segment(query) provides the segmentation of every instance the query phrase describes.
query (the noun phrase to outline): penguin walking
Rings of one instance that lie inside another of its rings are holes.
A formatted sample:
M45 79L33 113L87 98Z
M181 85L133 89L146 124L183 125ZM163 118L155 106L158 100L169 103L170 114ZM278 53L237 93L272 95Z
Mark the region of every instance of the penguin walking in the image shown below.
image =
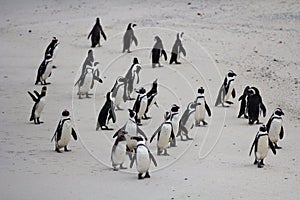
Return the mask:
M264 104L263 103L262 98L260 95L259 91L256 87L252 87L248 90L247 105L248 118L248 122L250 125L254 124L255 121L257 123L255 124L260 124L259 119L260 111L261 109L263 113L263 117L267 116L266 115L266 108Z
M257 133L250 149L249 156L251 156L251 152L253 151L253 147L254 149L255 159L254 164L257 164L258 168L262 168L264 165L264 160L266 157L268 153L269 147L270 147L274 155L276 155L276 151L272 143L269 138L269 136L267 132L267 129L265 125L262 125L259 129L258 133Z
M111 155L111 160L113 168L114 171L118 171L120 169L125 169L127 168L123 166L124 161L125 163L126 151L126 139L124 135L125 135L125 131L121 130L120 129L120 133L117 134L117 137L112 148ZM119 168L116 167L119 165Z
M230 96L232 96L232 98L235 98L236 94L234 86L234 82L235 78L237 75L231 70L229 70L219 91L219 93L216 101L215 106L222 104L223 107L228 107L228 105L223 104L226 103L230 105L234 103L230 101L229 100Z
M201 122L203 123L203 127L204 126L208 124L205 120L205 117L206 111L209 117L211 116L211 111L207 103L206 102L204 94L204 89L205 88L201 87L198 90L198 94L199 94L194 102L195 102L196 106L195 115L195 126L198 127L199 127Z
M246 86L243 92L243 94L239 97L238 101L241 101L240 108L239 112L238 117L239 118L243 116L246 118L248 118L247 109L246 110L247 102L248 92L250 88L250 86Z
M130 48L130 47L133 41L137 47L138 43L138 41L136 37L135 38L134 30L133 28L138 25L133 23L129 23L127 27L126 31L123 37L123 48L122 52L124 53L127 50L128 53L131 53Z
M119 76L116 80L116 81L112 89L111 90L112 96L115 100L115 104L116 110L123 110L120 106L123 101L124 103L124 98L123 100L125 90L124 89L125 85L125 81L126 81L125 77Z
M55 37L53 37L52 41L50 43L47 47L45 51L44 58L45 60L47 56L48 57L52 59L53 60L55 56L55 52L54 51L60 43L59 42L57 38ZM53 66L53 68L56 68L56 66Z
M283 147L279 147L277 144L277 143L279 139L283 139L284 133L284 129L282 123L283 120L282 117L284 114L284 113L281 108L276 108L271 116L268 121L266 125L268 134L271 141L274 145L276 150L277 149L281 149Z
M173 104L171 108L170 114L170 118L172 125L173 132L175 135L175 133L177 134L179 130L179 120L180 122L179 111L180 107L178 105L174 104ZM176 139L174 136L170 142L170 146L172 147L176 147Z
M177 37L175 42L172 48L170 61L169 64L173 64L171 63L175 62L175 64L180 64L182 63L177 60L181 52L184 56L186 56L186 52L182 44L182 38L184 33L182 32L181 34L177 33Z
M46 86L43 86L40 95L35 89L33 95L29 90L28 93L34 102L34 104L31 112L30 121L34 121L34 124L39 124L44 122L40 121L40 117L45 105L45 101L47 88Z
M100 33L103 37L105 41L107 38L100 23L100 19L98 18L96 18L96 22L92 29L87 38L88 40L91 36L91 47L93 48L97 46L95 45L101 46L100 43Z
M131 97L131 95L133 91L135 78L137 79L136 82L137 85L139 82L139 74L141 69L141 65L139 63L138 58L135 57L133 60L133 63L127 72L125 76L125 87L124 85L125 90L123 98L125 102L128 100L133 100L135 99Z
M151 160L156 168L157 167L157 163L153 155L149 149L145 144L145 142L142 137L135 137L133 138L137 140L137 146L135 149L135 153L133 159L132 159L130 164L130 168L132 168L134 162L136 163L136 167L138 172L138 179L150 178L149 170L150 168ZM144 172L146 174L143 176Z
M51 140L51 143L55 138L55 151L59 153L63 153L59 150L63 147L66 152L70 151L67 147L68 143L69 144L71 137L71 136L75 139L73 140L77 140L77 135L73 127L72 128L72 124L69 111L65 110L62 113L62 117L60 121L59 122L54 135Z
M152 83L152 87L150 91L146 93L147 99L147 107L145 111L144 116L141 118L147 120L147 119L151 119L151 117L147 116L147 114L152 106L155 105L156 105L157 109L159 107L156 101L156 97L158 93L157 89L158 85L157 83L157 79Z
M99 113L97 122L96 131L98 131L100 127L102 131L103 130L113 130L112 128L108 128L107 124L108 124L111 118L114 124L116 121L116 116L114 111L115 111L113 100L113 99L111 96L111 92L108 92L106 95L106 101L102 108L101 109Z
M165 60L167 60L167 55L163 47L162 41L159 36L155 36L155 39L154 40L156 41L153 47L151 52L152 56L152 67L154 68L158 66L158 67L162 67L162 66L159 61L161 56L163 55Z
M50 55L47 55L40 65L37 72L37 76L36 78L35 85L38 85L36 84L41 83L41 85L44 85L51 84L46 82L46 79L50 77L52 73L53 66L51 66L48 64L52 62L52 57L51 59Z
M152 142L156 135L157 135L157 155L161 155L162 151L164 151L164 154L162 155L168 156L167 148L170 141L170 140L174 140L175 138L172 121L171 120L171 114L170 112L166 112L165 117L164 115L165 120L156 131L155 131L150 140L150 144Z
M146 91L143 87L136 91L138 94L138 96L134 104L133 109L136 113L136 121L138 125L142 125L141 120L143 116L144 115L147 108L148 103L148 99L146 93L145 95Z
M190 102L192 103L189 103L181 118L180 117L179 125L179 129L177 134L176 137L180 136L182 141L191 140L194 138L190 138L188 134L189 130L193 128L194 123L194 119L192 116L192 114L194 114L196 110L196 103L194 102ZM183 134L186 138L187 139L183 139Z

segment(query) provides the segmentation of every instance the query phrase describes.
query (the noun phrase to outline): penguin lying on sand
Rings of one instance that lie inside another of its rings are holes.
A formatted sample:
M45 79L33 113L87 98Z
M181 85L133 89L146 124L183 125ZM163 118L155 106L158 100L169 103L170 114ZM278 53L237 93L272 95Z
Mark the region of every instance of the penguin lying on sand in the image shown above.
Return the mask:
M40 94L35 90L34 89L34 94L28 91L28 93L34 102L34 103L31 114L30 119L30 121L34 121L34 124L39 124L44 122L40 121L41 112L43 111L45 104L45 99L47 88L48 87L44 86L43 87Z

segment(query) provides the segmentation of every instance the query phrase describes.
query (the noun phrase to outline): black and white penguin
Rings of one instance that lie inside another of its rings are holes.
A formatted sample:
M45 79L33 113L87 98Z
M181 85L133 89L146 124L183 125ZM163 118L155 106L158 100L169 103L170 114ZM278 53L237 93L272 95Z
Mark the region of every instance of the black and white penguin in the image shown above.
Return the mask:
M60 149L64 147L64 151L68 152L69 151L67 147L68 143L69 144L71 137L71 136L75 139L73 140L77 140L77 135L73 127L72 128L72 124L69 111L65 110L62 113L62 117L60 121L59 122L54 135L51 140L51 143L55 138L55 151L59 153L61 153Z
M242 117L244 115L245 118L248 118L247 109L246 110L247 102L248 92L250 88L250 86L246 86L243 93L239 98L238 101L241 101L240 108L238 116L238 118Z
M262 98L260 95L259 91L256 87L252 87L248 90L247 105L247 109L249 124L252 125L256 120L256 124L257 124L261 123L259 121L260 110L262 110L264 118L266 115L266 108L264 104L263 103Z
M39 124L44 122L40 121L40 117L45 105L45 101L47 88L46 86L43 86L40 95L35 89L33 95L29 90L28 93L34 102L34 104L31 112L30 121L34 121L34 124Z
M170 61L169 64L173 64L171 63L175 62L175 64L180 64L182 63L177 60L179 57L180 53L181 53L185 56L186 56L186 52L182 44L182 37L184 33L182 32L181 34L177 33L176 41L175 42L172 48Z
M276 108L268 121L266 125L269 136L269 137L271 141L274 145L276 149L280 149L283 147L279 147L277 144L277 143L279 139L283 139L284 133L284 129L282 123L283 120L282 117L284 114L281 108Z
M167 60L167 55L163 47L162 41L159 36L155 36L155 39L154 39L156 42L153 47L151 52L152 56L152 67L154 68L158 66L158 67L162 67L162 66L159 61L161 56L163 55L165 60Z
M152 142L156 135L157 135L157 155L161 155L162 151L164 151L164 155L168 156L167 148L170 141L171 139L171 141L175 140L175 138L173 126L171 119L171 113L167 111L164 117L165 120L154 133L151 138L150 140L150 144Z
M170 118L172 125L173 133L176 134L178 133L179 129L179 120L180 122L179 111L180 107L178 105L174 104L173 104L170 111ZM174 136L170 142L170 146L173 147L177 146L176 145L176 139Z
M124 86L125 88L125 83L126 79L124 77L120 76L118 77L117 77L116 81L112 89L111 88L112 96L115 100L115 106L117 110L122 110L124 109L120 108L121 103L125 101L123 99L125 91Z
M102 108L101 109L99 113L97 122L96 131L100 129L98 128L101 128L101 130L113 130L112 128L108 128L107 124L108 124L110 119L112 119L113 123L117 122L116 121L115 109L114 106L113 99L111 96L111 92L108 92L106 95L106 101Z
M156 97L158 93L157 86L158 88L157 79L152 83L152 87L149 92L148 91L146 95L147 97L147 107L143 117L143 119L151 119L151 117L147 116L147 114L150 109L153 105L157 105L155 106L158 107L158 105L156 101Z
M179 124L179 129L177 134L176 137L180 136L182 141L191 140L194 138L190 138L188 134L189 130L193 128L194 122L194 118L192 114L194 114L196 110L196 103L194 102L190 102L192 103L189 103L186 109L180 119ZM187 139L183 139L183 134L186 138Z
M132 168L134 162L136 163L136 167L138 172L138 179L150 178L149 170L150 168L151 160L156 168L157 167L157 163L153 155L145 144L145 142L142 137L132 137L137 140L137 146L135 149L135 153L133 159L132 159L130 164L130 168ZM144 172L146 174L143 176Z
M36 86L39 82L40 83L43 85L51 84L46 82L46 79L51 76L52 72L52 70L53 66L50 66L49 62L50 64L52 61L52 57L51 59L50 55L47 55L40 65L37 72L37 75L35 83Z
M253 151L253 147L254 149L255 159L254 164L258 164L258 168L262 168L264 166L264 162L263 162L266 157L270 146L271 149L275 156L276 155L276 151L271 141L270 141L266 126L264 125L262 125L259 129L258 133L256 135L252 145L250 149L249 156L251 156L251 152Z
M133 100L135 99L131 97L131 95L133 91L135 78L137 79L136 82L137 85L139 82L139 75L141 68L141 66L138 61L138 58L135 57L133 60L133 63L127 72L125 76L125 84L124 88L125 88L124 96L123 98L125 102L128 100Z
M125 135L124 136L125 132L122 130L119 131L121 132L117 134L117 137L112 148L111 155L111 160L114 172L115 171L117 171L120 169L125 169L127 168L123 166L124 161L125 163L126 151L126 144L127 146ZM118 164L119 165L119 169L117 168Z
M137 47L138 43L137 39L134 34L134 30L133 28L138 25L133 23L129 23L127 27L126 31L123 37L123 48L122 52L124 53L127 50L128 53L131 53L130 48L130 47L133 41Z
M234 103L230 101L229 100L230 96L232 96L232 98L235 98L236 94L234 87L234 82L235 78L237 75L231 70L229 70L219 91L219 93L216 101L215 106L222 104L223 107L228 107L228 105L223 104L226 103L230 105Z
M46 58L47 57L48 57L52 59L55 57L54 51L59 44L59 42L57 38L55 37L53 37L52 41L50 43L47 47L45 51L44 58L45 60Z
M198 90L198 95L195 100L194 103L196 104L195 119L195 126L199 127L201 122L204 126L208 124L205 120L205 117L206 111L209 117L211 116L211 111L207 103L206 102L204 94L204 88L202 87L201 86Z
M101 46L100 43L100 33L103 37L105 41L107 39L102 27L100 23L100 19L98 18L97 17L96 22L92 29L87 38L88 40L91 36L91 47L93 48L97 46L95 45Z
M138 125L142 125L141 122L141 120L144 115L147 108L148 102L147 93L146 95L146 91L143 87L136 91L138 94L138 96L134 104L133 109L136 113L136 121Z

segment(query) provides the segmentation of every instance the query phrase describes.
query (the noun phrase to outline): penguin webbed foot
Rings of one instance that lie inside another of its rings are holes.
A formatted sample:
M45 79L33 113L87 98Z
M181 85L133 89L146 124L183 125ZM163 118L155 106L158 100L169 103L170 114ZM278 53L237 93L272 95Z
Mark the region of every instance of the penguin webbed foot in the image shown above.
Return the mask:
M263 160L262 159L259 163L258 161L258 168L263 168L264 166Z
M255 158L254 164L253 162L254 165L258 164L258 162Z
M282 147L278 146L277 143L274 143L275 150L276 149L282 149Z
M118 171L119 169L115 166L113 166L113 171Z
M147 171L144 177L145 178L150 178L150 175L148 171Z
M86 98L91 98L89 95L91 94L86 93Z
M166 156L170 156L167 152L166 148L164 151L164 154L162 155Z
M65 153L66 152L70 152L71 150L68 149L66 145L64 148Z
M203 120L202 122L204 127L205 126L209 124L207 122Z
M139 172L138 177L139 181L140 180L145 178L142 176L144 174L140 173Z
M63 153L58 149L60 148L55 148L55 151L58 153Z
M233 102L229 101L225 101L226 103L230 105L235 104Z
M120 168L121 169L127 169L127 167L124 167L121 163Z

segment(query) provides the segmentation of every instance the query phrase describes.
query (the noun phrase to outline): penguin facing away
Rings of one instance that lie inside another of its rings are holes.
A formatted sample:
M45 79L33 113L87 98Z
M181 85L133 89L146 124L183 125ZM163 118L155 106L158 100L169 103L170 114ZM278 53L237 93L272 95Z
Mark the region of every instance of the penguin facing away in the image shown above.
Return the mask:
M246 106L247 106L247 101L248 91L250 88L250 86L246 86L244 90L242 95L239 97L238 101L241 101L240 108L239 112L238 117L239 118L243 116L246 118L248 118Z
M131 53L130 48L130 47L133 41L137 47L138 43L138 41L136 37L135 36L133 28L137 25L133 23L129 23L127 27L127 29L123 37L123 48L122 52L124 53L127 50L128 53Z
M111 88L112 96L115 100L116 111L117 110L123 110L120 106L123 101L123 97L125 92L125 77L119 76L116 80L116 81L112 89Z
M134 104L133 109L136 113L136 121L138 125L142 125L141 120L146 111L148 103L147 95L146 94L145 95L146 91L143 87L136 91L138 94L138 96Z
M89 34L87 38L88 40L91 36L91 47L93 48L97 46L95 45L101 46L100 43L100 33L103 37L105 41L107 38L100 23L100 19L98 17L96 20L95 26L94 24L93 28Z
M30 121L34 121L34 124L39 124L44 122L40 121L40 117L45 105L45 101L47 88L46 86L43 86L40 95L35 89L33 95L29 90L28 93L34 102L34 104L31 112Z
M36 86L38 83L42 83L40 84L44 85L51 84L46 82L46 79L50 77L52 73L52 69L53 67L49 65L52 61L52 57L51 59L50 55L46 55L46 56L40 65L37 71L37 75L35 83Z
M152 87L150 91L146 93L147 99L147 107L143 117L141 118L147 120L147 119L151 119L151 117L147 116L147 114L150 109L153 105L156 105L157 109L159 107L156 101L156 97L158 93L157 89L158 85L157 83L157 79L152 83Z
M184 141L189 140L193 140L193 138L190 138L188 134L189 130L193 128L194 123L194 119L192 114L194 114L196 110L196 103L192 102L190 103L189 103L181 118L180 119L179 125L179 129L177 134L176 137L180 136L181 140ZM187 139L183 139L183 134L186 138Z
M180 64L182 63L177 60L181 52L184 56L186 56L186 52L182 44L182 37L184 33L182 32L181 34L177 33L177 37L175 42L172 48L170 61L169 64L173 64L171 63L175 62L175 64Z
M158 67L162 67L162 66L159 61L161 56L163 55L165 60L167 60L167 55L163 47L162 41L160 37L159 36L155 36L155 40L156 42L153 47L151 52L152 56L152 67L154 68L158 66Z
M284 133L284 129L282 123L283 120L282 117L284 114L284 113L281 108L276 108L268 121L266 127L267 127L267 131L269 135L269 137L272 143L274 144L275 148L276 149L280 149L283 147L279 147L277 144L277 143L279 139L283 139Z
M134 162L136 163L136 167L138 172L138 179L150 178L149 170L150 168L151 160L156 168L157 167L157 163L153 155L145 144L145 142L142 137L136 137L138 136L132 138L137 140L137 146L135 149L135 153L133 159L132 159L130 164L130 168L132 168ZM146 174L143 176L144 172Z
M209 117L211 116L211 111L207 103L206 102L204 94L204 88L202 87L201 86L198 90L198 95L194 102L196 104L195 117L195 126L199 127L201 122L202 122L204 126L208 124L205 120L205 117L206 111Z
M267 132L267 129L265 125L262 125L259 129L258 133L257 133L250 149L249 156L251 156L251 152L253 151L253 147L254 149L255 159L254 164L257 164L258 168L262 168L264 165L264 160L267 156L269 148L270 147L274 155L276 155L276 151L272 143L269 138L269 136Z
M260 124L259 118L260 112L261 109L263 113L263 117L267 116L266 115L266 108L264 104L263 103L262 98L260 95L259 91L256 87L252 87L248 90L247 103L248 122L250 125L254 124L255 121L257 123L255 124Z
M230 105L234 103L230 101L229 100L230 96L232 96L232 98L235 98L236 94L234 86L234 83L233 85L236 76L238 76L231 70L229 70L219 91L217 99L215 103L215 106L222 104L223 107L227 107L229 106L224 104L226 103Z
M107 124L108 124L111 118L114 124L116 121L115 109L114 106L113 99L111 96L111 92L108 92L106 95L106 101L102 108L101 109L99 113L97 122L96 131L100 129L98 128L101 128L101 130L113 130L112 128L108 128Z
M128 100L133 100L135 99L131 97L132 92L133 92L135 78L136 80L136 84L139 84L139 74L141 70L141 66L139 63L138 58L135 57L133 60L133 63L127 72L125 76L125 83L124 90L125 90L123 98L124 102L125 102Z
M51 143L55 138L55 151L59 153L63 153L59 150L63 147L66 152L70 151L67 147L68 143L69 144L71 137L71 136L75 139L73 140L77 140L77 135L73 127L72 128L72 124L69 111L65 110L62 113L62 117L60 121L59 122L53 137L52 136Z
M117 137L112 148L111 155L111 160L113 168L114 171L118 171L117 165L118 166L119 164L119 169L126 169L126 167L123 167L123 164L125 160L126 154L126 140L125 135L124 137L125 131L123 130L118 130L120 131L117 135Z

